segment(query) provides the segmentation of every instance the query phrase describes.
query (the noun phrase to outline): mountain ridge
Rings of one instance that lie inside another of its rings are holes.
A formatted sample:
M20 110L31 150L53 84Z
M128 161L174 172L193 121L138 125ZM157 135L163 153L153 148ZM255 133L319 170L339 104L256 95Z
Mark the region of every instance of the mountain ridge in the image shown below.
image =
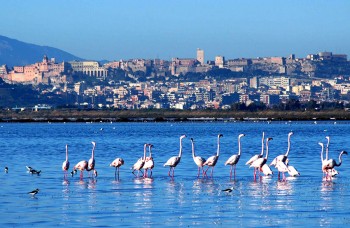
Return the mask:
M44 55L48 56L50 58L55 58L57 62L69 61L76 60L83 60L83 59L60 49L48 46L42 46L21 41L4 36L0 35L0 66L5 64L10 67L17 66L22 66L35 63L41 61Z

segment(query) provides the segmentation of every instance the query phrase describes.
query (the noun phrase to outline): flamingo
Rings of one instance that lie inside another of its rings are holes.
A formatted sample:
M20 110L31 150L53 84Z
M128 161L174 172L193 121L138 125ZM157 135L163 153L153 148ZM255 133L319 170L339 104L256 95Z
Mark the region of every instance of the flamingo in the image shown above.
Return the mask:
M204 164L206 160L203 157L197 156L195 154L194 140L195 139L191 138L192 146L192 156L195 163L198 167L198 173L197 178L199 177L200 173L200 169L202 169L202 174L204 177L204 173L203 164Z
M261 158L263 156L264 148L264 133L263 131L262 138L262 146L261 153L259 154L257 154L251 157L246 163L246 165L250 165L256 160L259 158Z
M66 160L63 162L62 167L63 172L64 170L65 176L65 177L67 176L67 172L69 168L70 164L68 160L68 145L66 145Z
M285 173L285 172L289 172L289 170L287 166L284 162L280 161L277 161L277 163L275 167L278 171L280 174L281 172L283 176L282 180L284 181L286 180ZM278 180L280 177L280 175L278 175Z
M250 165L250 167L253 167L259 170L260 173L262 168L266 163L268 158L269 147L268 149L268 142L274 138L267 138L266 141L266 153L265 157L259 158ZM256 173L254 173L254 180L256 177Z
M216 164L218 160L220 151L220 138L224 136L221 134L218 135L217 144L217 154L208 158L206 161L207 162L204 162L203 166L207 165L208 167L204 173L206 175L207 170L211 167L212 167L211 174L211 178L213 175L213 171Z
M124 163L124 160L121 158L116 158L110 165L111 167L115 167L115 179L118 173L118 180L119 178L119 171L120 165L121 167Z
M238 137L238 154L233 155L225 162L225 166L228 165L232 166L231 167L230 172L230 180L232 177L232 170L234 166L234 176L235 178L236 169L236 165L238 162L240 158L241 152L241 145L240 141L241 137L243 137L246 135L244 134L240 134Z
M85 160L81 160L83 161L78 162L73 168L72 174L77 172L77 170L80 170L81 171L80 176L81 180L83 177L83 172L84 170L89 171L91 171L88 168L88 162Z
M246 163L246 165L250 165L255 161L260 158L262 158L264 150L264 137L265 135L263 131L262 138L262 146L261 153L256 155L255 155L249 159ZM265 175L269 175L271 174L272 176L272 172L270 168L269 169L265 168L263 169L262 169ZM254 169L254 177L256 174L257 169L255 167Z
M274 165L275 167L278 161L286 162L286 160L288 157L290 149L290 138L292 134L293 136L293 132L290 132L288 135L288 145L287 152L284 154L278 156L271 162L270 166Z
M186 137L186 135L182 135L180 138L180 145L179 154L178 156L174 156L169 159L168 160L164 165L165 166L169 166L170 168L168 173L168 177L169 176L173 178L174 176L174 170L175 168L179 163L181 159L182 151L182 139ZM172 172L172 176L170 174L171 170Z
M327 139L326 152L326 156L325 161L329 161L328 156L329 152L330 138L329 136L324 137ZM333 168L331 172L330 172L332 177L337 175L338 173L339 172L334 169Z
M148 175L148 169L150 169L151 175L150 173L150 177L152 177L152 170L154 167L154 161L152 156L152 152L151 149L153 146L152 144L148 144L149 149L149 153L150 153L149 157L146 157L144 167L143 165L144 173L144 177L147 177Z
M264 164L261 168L261 170L264 174L266 176L272 175L273 173L270 167L266 164ZM256 170L256 169L257 168L253 169Z
M92 145L93 145L91 158L89 159L88 164L88 171L94 170L94 172L96 175L95 166L94 152L96 145L96 144L93 140Z
M325 169L327 173L327 175L329 171L333 171L331 170L336 166L341 166L342 162L342 155L345 154L347 155L348 153L345 151L341 151L341 152L339 156L339 163L337 163L335 159L330 159L323 164L323 169Z
M133 170L132 172L133 174L138 177L139 175L140 170L142 173L142 170L141 170L143 167L145 163L146 157L146 149L148 145L149 144L144 144L144 156L139 159L138 160L132 167L131 169ZM137 170L138 171L137 175L134 174L136 173L133 173Z
M288 170L288 174L293 177L298 176L300 176L300 173L296 170L294 166L287 165Z
M290 149L290 138L292 134L293 136L293 132L290 132L288 135L288 145L287 152L284 154L280 155L275 158L274 159L270 164L270 166L274 165L276 169L277 167L277 165L279 166L281 170L285 170L286 166L285 168L284 166L280 164L278 165L279 164L276 163L281 162L285 163L288 157ZM278 171L278 178L280 178L280 171Z

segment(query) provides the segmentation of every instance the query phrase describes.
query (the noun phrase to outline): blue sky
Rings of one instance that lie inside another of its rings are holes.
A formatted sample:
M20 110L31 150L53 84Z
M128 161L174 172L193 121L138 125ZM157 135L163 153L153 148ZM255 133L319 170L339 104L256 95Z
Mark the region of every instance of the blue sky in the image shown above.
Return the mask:
M350 55L350 1L346 0L331 1L319 0L288 0L284 1L270 0L233 1L225 0L192 0L147 0L122 1L114 0L81 0L77 1L69 0L33 0L29 1L17 0L1 1L0 26L0 34L11 38L30 43L55 47L86 59L103 60L101 59L114 60L134 58L153 58L170 59L174 57L195 57L197 47L205 50L205 60L212 59L217 55L225 55L226 59L244 57L250 58L268 56L287 56L293 52L298 57L303 57L310 53L325 51Z

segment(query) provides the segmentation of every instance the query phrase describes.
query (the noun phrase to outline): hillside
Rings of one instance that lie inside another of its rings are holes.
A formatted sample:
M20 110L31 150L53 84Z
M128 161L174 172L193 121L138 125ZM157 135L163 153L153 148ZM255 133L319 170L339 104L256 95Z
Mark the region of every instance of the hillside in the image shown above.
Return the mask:
M56 48L45 46L41 46L27 43L23 42L0 35L0 65L5 64L10 67L17 66L21 66L41 61L44 55L46 55L50 58L55 57L57 62L77 60L82 60L82 59L73 55L69 53Z

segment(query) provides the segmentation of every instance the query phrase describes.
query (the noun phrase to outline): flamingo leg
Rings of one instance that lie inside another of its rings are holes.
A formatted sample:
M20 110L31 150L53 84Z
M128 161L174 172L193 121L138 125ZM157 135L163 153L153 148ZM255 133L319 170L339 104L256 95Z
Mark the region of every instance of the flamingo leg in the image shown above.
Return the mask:
M207 176L207 174L206 174L208 170L210 167L209 165L208 167L205 171L205 175Z
M230 181L232 177L232 170L233 166L231 166L230 171Z
M150 169L150 177L152 177L153 173L152 169Z
M206 175L206 173L204 171L204 167L202 167L202 176L205 177Z
M234 178L235 180L236 169L236 165L234 165Z
M174 171L175 167L173 167L172 176L174 179Z

